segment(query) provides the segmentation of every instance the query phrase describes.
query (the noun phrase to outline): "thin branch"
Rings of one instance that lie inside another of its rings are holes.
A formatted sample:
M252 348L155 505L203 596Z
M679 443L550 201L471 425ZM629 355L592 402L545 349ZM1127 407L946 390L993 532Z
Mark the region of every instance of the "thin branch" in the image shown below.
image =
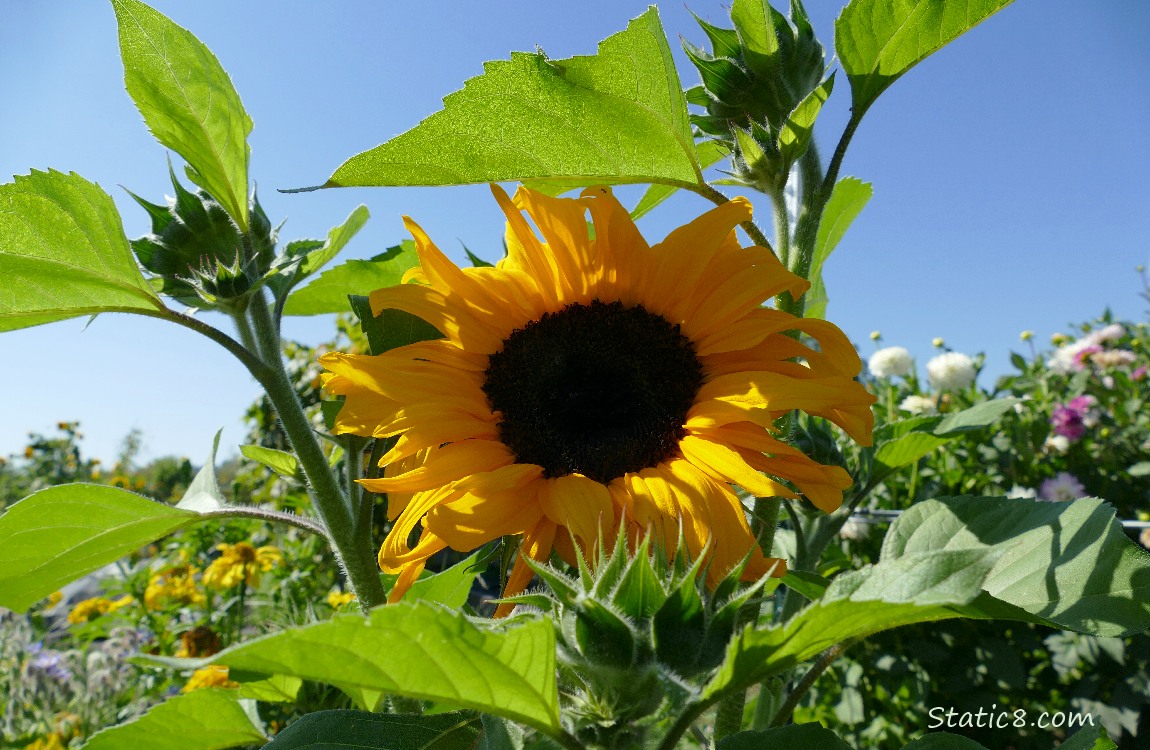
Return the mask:
M217 517L241 517L285 523L316 534L327 539L328 533L321 523L314 519L301 515L251 506L240 506L224 505L219 510L209 511L203 515Z
M846 640L827 649L805 675L787 697L771 722L771 726L781 726L790 720L791 715L801 699L809 690L826 669L844 652L863 639L856 638Z

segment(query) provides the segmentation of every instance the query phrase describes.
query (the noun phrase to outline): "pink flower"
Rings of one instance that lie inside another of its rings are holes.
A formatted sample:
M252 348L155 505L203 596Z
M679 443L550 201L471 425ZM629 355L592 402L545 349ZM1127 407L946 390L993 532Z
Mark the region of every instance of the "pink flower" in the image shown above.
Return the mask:
M1044 481L1040 487L1039 494L1040 499L1051 502L1063 502L1077 499L1085 495L1085 488L1073 475L1067 472L1059 472L1055 477Z
M1133 371L1131 378L1135 381L1140 381L1146 377L1149 369L1145 366L1140 366Z
M1097 415L1092 408L1097 402L1093 396L1083 395L1075 398L1063 405L1058 405L1054 408L1050 421L1054 432L1073 441L1081 439L1085 434L1088 428L1097 424Z

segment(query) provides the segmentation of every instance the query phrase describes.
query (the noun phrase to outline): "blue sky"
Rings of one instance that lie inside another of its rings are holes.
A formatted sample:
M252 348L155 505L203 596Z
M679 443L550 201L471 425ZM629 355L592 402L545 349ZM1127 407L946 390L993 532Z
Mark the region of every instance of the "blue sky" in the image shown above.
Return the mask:
M1025 328L1042 341L1111 307L1120 318L1146 319L1135 265L1150 264L1150 167L1149 4L1141 0L1020 0L913 70L882 96L863 121L842 171L873 183L875 195L828 264L829 316L869 355L869 331L881 330L885 344L906 346L924 367L936 335L956 350L988 355L982 385L1009 369L1008 356ZM274 190L321 183L343 160L415 125L487 61L539 46L554 58L593 53L597 41L620 30L648 4L629 0L446 2L253 2L156 0L153 5L196 34L224 63L254 121L251 171L272 221L288 218L281 240L321 236L362 202L374 216L342 257L370 257L405 237L400 216L409 213L456 259L463 243L482 256L498 257L501 219L486 187L348 189L284 196ZM145 458L173 453L203 460L216 429L225 428L221 453L233 453L243 434L240 416L259 391L242 367L213 343L168 323L110 314L88 325L79 319L2 335L0 455L21 451L28 431L50 431L59 420L81 420L86 453L110 460L128 429L144 430ZM0 13L0 180L38 167L75 171L105 187L118 201L129 238L146 233L148 221L119 185L155 202L169 192L164 149L152 139L123 89L114 17L109 3L13 0ZM720 2L662 3L660 10L685 87L698 81L677 40L704 41L687 8L718 25L729 25ZM685 194L657 209L639 224L652 242L710 204ZM825 154L832 150L848 112L849 90L841 80L815 132ZM314 343L332 336L331 317L291 320L286 335ZM816 28L828 45L839 2L807 0ZM763 225L770 226L767 200L753 197Z

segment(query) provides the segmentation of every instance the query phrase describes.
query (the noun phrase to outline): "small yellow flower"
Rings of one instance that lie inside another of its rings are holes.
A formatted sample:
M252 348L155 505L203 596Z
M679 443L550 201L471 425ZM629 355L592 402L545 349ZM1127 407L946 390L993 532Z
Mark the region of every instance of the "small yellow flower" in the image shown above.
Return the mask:
M106 597L91 598L80 602L72 609L67 618L70 624L80 624L85 623L94 618L114 612L135 602L133 596L125 595L114 601Z
M1034 336L1034 332L1030 330L1023 330L1020 335L1020 339L1023 341L1030 341Z
M877 330L870 332L870 339L873 341L880 341L882 337L881 332Z
M186 563L169 567L152 576L145 591L145 606L150 610L158 610L170 605L197 605L206 601L206 597L197 587L194 577L199 569Z
M60 736L56 733L52 733L43 738L38 739L25 747L24 750L66 750L66 746Z
M47 606L48 608L56 606L63 598L63 593L60 591L56 591L49 595L47 599Z
M932 346L936 348L942 348L945 346L945 342L943 338L939 337L932 338Z
M227 666L210 665L194 672L181 690L182 694L204 688L239 688L239 683L228 679L229 671Z
M332 591L328 595L326 601L333 609L339 609L347 605L356 600L356 595L351 592Z
M282 560L282 555L279 549L273 546L265 546L257 548L247 542L239 542L234 545L223 543L216 547L222 554L210 564L203 574L202 578L204 586L220 590L232 588L243 582L252 587L259 585L259 573L268 571Z
M1051 343L1056 346L1061 346L1069 341L1070 341L1070 337L1063 333L1059 332L1051 335Z

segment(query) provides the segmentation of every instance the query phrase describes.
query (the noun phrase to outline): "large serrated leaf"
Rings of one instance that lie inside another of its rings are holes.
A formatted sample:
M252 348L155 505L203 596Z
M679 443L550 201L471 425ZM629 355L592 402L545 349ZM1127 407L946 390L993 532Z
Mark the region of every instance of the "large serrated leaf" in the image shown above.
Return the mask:
M743 687L790 669L815 656L832 645L903 625L958 617L952 607L973 602L982 592L981 585L1002 550L986 548L923 552L910 557L888 560L837 576L819 599L783 625L764 629L747 628L732 640L723 664L706 689L706 696Z
M995 12L1010 4L1013 0L879 0L853 0L844 9L835 23L835 48L851 83L854 113L855 118L861 117L881 93L906 71Z
M14 182L0 185L0 279L0 332L76 317L110 311L154 313L165 308L136 265L118 213L111 197L96 185L73 173L65 174L54 170L16 177Z
M248 176L249 148L247 140L253 126L229 77L212 52L188 31L138 0L112 0L117 17L121 54L125 70L125 86L152 133L160 143L181 155L188 164L188 177L213 196L228 212L243 232L248 230Z
M565 181L572 185L636 183L696 184L701 180L685 99L657 11L653 7L620 32L602 42L596 55L553 61L541 53L513 53L509 61L486 62L483 74L466 82L463 89L444 98L444 110L428 117L414 128L377 147L348 159L323 187L458 184L542 178L550 182Z
M472 750L482 730L480 716L470 712L456 712L428 715L391 715L349 710L329 710L304 715L280 732L271 743L264 746L264 750Z
M283 674L331 684L351 694L378 692L436 701L506 717L554 734L559 725L553 624L541 618L496 631L476 624L459 613L428 604L403 602L374 609L367 620L359 615L336 615L332 620L283 631L226 649L205 660L181 660L152 657L150 661L183 668L219 664L254 674Z
M87 484L69 484L44 489L12 505L0 518L0 605L21 612L65 584L116 560L120 557L201 518L197 513L168 506L118 488Z
M882 560L920 554L924 550L1003 548L1004 552L983 584L989 598L962 611L966 616L1023 619L1104 637L1124 637L1150 630L1150 555L1127 538L1114 515L1114 508L1097 499L1085 498L1065 503L1051 503L1021 498L963 497L922 501L903 513L884 538ZM1010 611L996 603L1009 604Z
M147 748L151 750L222 750L266 742L266 736L253 721L253 716L230 690L202 689L172 698L152 708L136 719L97 732L82 746L83 750L123 750L127 748Z
M308 284L292 293L287 299L284 309L284 315L311 315L344 312L348 311L348 295L367 295L374 291L401 283L404 273L419 263L414 241L405 240L401 243L368 260L349 260L324 272Z

